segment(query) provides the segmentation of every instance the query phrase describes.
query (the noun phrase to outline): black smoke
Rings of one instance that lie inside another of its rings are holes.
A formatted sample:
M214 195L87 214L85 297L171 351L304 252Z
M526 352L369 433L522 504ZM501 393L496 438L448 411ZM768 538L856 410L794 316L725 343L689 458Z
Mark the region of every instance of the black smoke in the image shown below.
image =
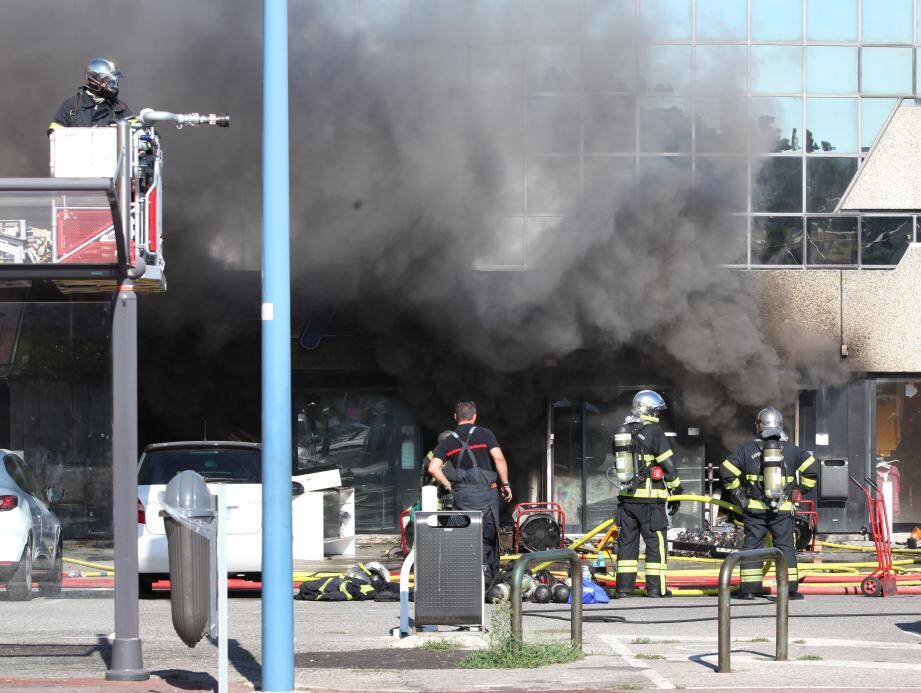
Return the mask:
M490 2L416 2L406 14L396 4L307 0L290 4L292 257L295 309L325 302L346 307L375 339L379 366L394 375L418 410L434 411L462 392L487 400L508 426L528 426L542 414L539 403L557 383L543 373L543 364L585 353L607 356L612 374L636 365L636 353L672 384L685 414L712 429L735 429L740 414L768 403L789 404L798 390L838 376L835 346L788 332L789 343L768 343L749 277L721 266L739 259L739 198L747 184L732 156L714 159L712 169L692 171L687 158L639 157L637 178L626 175L636 156L572 156L600 140L618 152L641 117L646 151L681 152L693 117L680 99L649 106L629 93L592 100L582 95L584 83L629 86L648 81L667 91L667 81L646 73L639 44L635 60L605 62L601 72L543 64L545 33L563 25L578 42L580 2L531 3L529 16L487 12ZM0 117L5 146L0 154L0 175L44 175L47 160L44 127L60 101L75 92L85 60L97 54L115 56L126 70L123 95L130 107L232 112L230 131L163 131L167 162L167 294L142 299L142 365L149 378L142 389L151 426L165 437L198 436L205 411L213 413L225 435L258 438L258 284L260 224L261 3L238 0L66 3L36 0L1 11L0 70L9 97ZM705 74L697 88L718 93L726 153L745 154L748 131L746 111L719 94L725 74ZM637 39L615 24L606 37L612 44Z

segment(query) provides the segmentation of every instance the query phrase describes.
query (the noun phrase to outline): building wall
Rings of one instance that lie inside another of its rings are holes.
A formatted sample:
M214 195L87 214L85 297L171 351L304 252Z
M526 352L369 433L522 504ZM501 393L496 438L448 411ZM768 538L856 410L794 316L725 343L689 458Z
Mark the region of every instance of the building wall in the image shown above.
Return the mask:
M868 272L851 269L822 270L814 269L798 272L768 270L751 273L757 289L762 313L770 338L777 344L788 344L792 325L843 342L848 348L846 367L852 372L902 373L921 372L921 281L921 242L910 245L898 266L894 270Z

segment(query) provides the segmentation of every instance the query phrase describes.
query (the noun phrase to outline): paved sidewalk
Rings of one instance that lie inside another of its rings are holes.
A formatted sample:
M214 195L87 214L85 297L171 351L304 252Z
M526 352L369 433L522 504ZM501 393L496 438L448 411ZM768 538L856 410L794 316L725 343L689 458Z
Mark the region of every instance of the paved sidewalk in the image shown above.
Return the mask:
M882 690L896 688L919 690L921 678L921 598L812 597L790 604L790 662L773 662L774 604L767 600L733 604L733 674L715 674L717 616L715 598L630 599L584 609L585 658L575 663L528 670L472 670L455 668L464 650L432 651L411 648L418 636L398 644L387 633L397 622L397 604L295 602L296 676L298 691L404 691L623 690L660 688L773 690L788 689ZM107 637L112 625L112 592L65 592L65 599L0 603L5 625L0 644L0 689L31 691L134 691L213 690L217 650L205 642L190 650L172 631L168 598L142 600L141 624L145 664L157 677L141 684L106 684L103 678L111 650ZM254 690L259 684L260 632L260 600L250 595L231 598L231 675L235 691ZM568 606L527 604L523 613L527 640L568 640ZM444 637L460 641L470 637L450 634Z

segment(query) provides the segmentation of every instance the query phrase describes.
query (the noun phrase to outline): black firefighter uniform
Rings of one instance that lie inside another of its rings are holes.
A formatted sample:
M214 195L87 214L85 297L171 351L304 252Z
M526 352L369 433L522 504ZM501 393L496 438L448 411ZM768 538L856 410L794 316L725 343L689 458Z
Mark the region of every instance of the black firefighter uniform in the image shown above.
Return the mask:
M782 442L784 494L776 508L772 508L764 493L762 469L762 451L765 441L756 439L744 444L724 460L720 468L720 476L723 488L729 491L734 501L743 507L744 533L743 550L762 548L769 531L775 547L782 550L787 560L790 592L796 594L798 587L798 572L793 532L795 509L790 493L795 487L804 492L815 489L817 481L815 459L809 452L788 441ZM762 592L762 561L741 563L741 593L757 594Z
M632 423L635 456L638 472L631 482L624 483L618 496L618 546L616 570L616 593L628 593L633 590L637 573L640 536L645 544L645 570L647 595L657 596L666 594L667 554L666 533L668 526L666 503L670 491L679 489L680 481L672 461L673 452L657 417L642 416Z

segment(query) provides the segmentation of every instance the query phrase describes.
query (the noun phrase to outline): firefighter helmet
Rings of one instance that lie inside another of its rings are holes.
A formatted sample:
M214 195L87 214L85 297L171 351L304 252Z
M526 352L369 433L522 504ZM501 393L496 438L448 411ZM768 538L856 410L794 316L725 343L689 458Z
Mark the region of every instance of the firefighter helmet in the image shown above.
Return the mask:
M104 58L92 58L88 63L86 71L86 79L89 90L104 97L115 97L118 93L118 83L122 73L114 61Z
M667 407L663 399L657 392L650 390L642 390L635 395L632 402L632 411L633 415L638 416L657 417L661 411L664 411Z
M758 436L763 439L781 436L783 432L782 427L783 423L781 411L773 407L768 407L761 410L758 414L756 428Z

